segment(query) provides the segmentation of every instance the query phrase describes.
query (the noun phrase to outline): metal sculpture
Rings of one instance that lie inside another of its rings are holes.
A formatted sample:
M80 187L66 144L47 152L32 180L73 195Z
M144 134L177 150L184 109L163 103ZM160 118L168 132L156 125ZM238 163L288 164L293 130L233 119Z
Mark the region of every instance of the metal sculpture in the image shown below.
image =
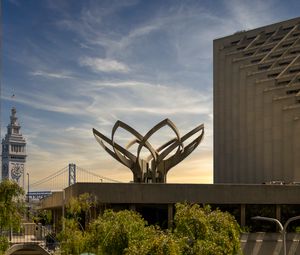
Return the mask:
M156 125L143 136L134 129L125 123L119 120L116 122L112 130L111 139L107 137L95 129L93 129L93 133L96 139L104 149L107 152L118 161L133 171L134 182L141 183L166 183L166 177L169 170L184 159L199 145L203 138L204 134L204 125L202 124L198 126L183 136L181 137L177 128L173 122L168 119L165 119ZM152 135L165 126L167 126L175 133L175 137L162 145L155 150L148 140ZM132 134L135 138L127 144L125 148L115 142L115 134L119 128L121 128ZM144 147L151 153L148 157L144 158L141 157L141 152ZM138 145L136 155L130 152L129 148L136 144ZM196 138L186 145L183 143L196 134L197 134ZM108 148L105 143L109 144L113 149ZM174 154L170 156L173 151Z

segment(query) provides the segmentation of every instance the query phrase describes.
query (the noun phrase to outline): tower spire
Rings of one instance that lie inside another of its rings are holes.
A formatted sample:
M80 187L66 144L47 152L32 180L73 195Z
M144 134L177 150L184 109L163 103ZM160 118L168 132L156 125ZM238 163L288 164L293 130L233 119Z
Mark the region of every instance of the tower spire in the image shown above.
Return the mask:
M18 122L18 119L16 115L17 112L15 106L11 110L10 122L7 128L7 133L2 141L2 179L9 179L17 182L20 186L24 188L25 165L26 159L26 140L20 132L21 127Z

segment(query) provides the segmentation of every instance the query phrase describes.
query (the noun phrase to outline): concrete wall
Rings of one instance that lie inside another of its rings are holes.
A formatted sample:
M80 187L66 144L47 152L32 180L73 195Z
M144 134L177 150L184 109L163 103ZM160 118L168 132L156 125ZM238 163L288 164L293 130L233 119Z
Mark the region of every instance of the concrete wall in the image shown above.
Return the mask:
M61 208L63 203L63 191L58 191L56 192L52 192L52 194L50 196L46 197L41 200L42 201L42 205L43 209L52 208L50 209L57 208Z
M250 184L246 185L238 184L148 184L126 183L77 183L65 189L65 203L67 203L71 197L76 197L84 193L89 193L94 199L100 203L115 204L168 204L187 201L193 203L224 204L299 204L300 189L300 185L255 185ZM53 195L42 200L42 208L46 209L51 208L62 207L63 197L63 192L53 194Z
M246 221L246 217L249 213L247 210L247 205L273 205L277 208L274 217L280 220L281 214L280 205L299 205L300 185L262 185L250 184L246 185L234 184L216 184L212 185L206 184L144 184L125 183L123 184L117 183L77 183L65 189L65 203L66 205L71 197L75 197L87 192L97 201L98 207L92 209L94 217L108 208L112 208L117 210L124 209L140 210L149 211L146 213L161 213L162 208L166 214L162 220L167 221L167 226L171 226L174 215L174 204L178 202L188 202L204 204L225 205L235 205L240 207L240 223L243 227ZM276 233L252 233L248 234L242 234L241 239L242 248L245 255L264 255L283 254L282 241L280 234ZM42 202L41 209L51 209L57 226L59 227L63 203L63 191L59 194L54 194L50 197L45 198ZM289 233L287 236L289 254L300 254L299 239L299 234ZM300 208L299 211L295 211L293 216L300 215Z
M283 242L282 235L278 233L253 233L249 234L241 234L241 244L242 250L244 255L284 255L283 248ZM300 247L299 243L300 239L300 234L296 233L289 233L286 238L287 242L287 255L293 255L300 254Z
M300 48L300 33L299 26L300 18L287 21L221 38L214 41L214 183L261 183L276 180L287 182L300 181L299 174L300 169L299 160L299 140L298 131L300 112L298 92L300 88L300 80L297 78L300 72L300 53L292 53Z
M66 205L71 197L77 197L81 194L85 193L89 193L91 197L98 205L98 214L107 208L113 208L117 210L139 208L143 211L147 212L147 207L156 212L159 211L161 206L167 209L166 219L171 226L174 213L174 204L180 202L184 202L204 204L210 204L219 208L233 207L235 217L241 226L252 225L251 217L257 216L258 211L251 212L251 208L256 205L262 205L264 207L269 204L274 210L273 215L266 215L258 214L261 216L274 217L280 220L282 211L284 218L300 215L299 199L300 193L300 185L255 185L247 184L245 185L235 184L142 184L126 183L122 184L118 183L77 183L65 189L65 202L63 203L63 192L51 196L44 199L41 204L41 209L52 209L55 226L59 227L61 218L63 211L63 204ZM296 206L291 214L286 215L285 206L281 212L282 205Z

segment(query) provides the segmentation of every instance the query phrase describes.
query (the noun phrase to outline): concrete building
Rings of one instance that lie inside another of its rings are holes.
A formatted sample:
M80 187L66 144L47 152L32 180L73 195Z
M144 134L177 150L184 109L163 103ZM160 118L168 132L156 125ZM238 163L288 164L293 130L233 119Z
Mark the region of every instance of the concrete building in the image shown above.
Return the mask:
M282 181L286 183L295 182L300 182L300 63L300 17L290 20L247 31L242 31L226 37L214 40L214 167L214 183L261 183L273 181Z
M163 227L171 227L175 212L175 204L179 202L184 202L204 204L209 204L214 208L218 208L224 211L228 211L233 214L238 222L243 226L252 226L248 229L252 232L260 231L257 233L243 233L241 236L241 243L243 254L262 254L266 255L283 254L282 234L269 232L276 232L276 224L268 222L256 222L250 218L259 215L275 218L283 222L292 217L299 214L300 208L299 203L300 185L281 185L223 184L155 184L133 183L77 183L60 192L55 192L50 196L42 200L41 209L51 210L53 218L54 224L57 228L61 228L61 218L65 211L63 208L66 206L72 197L77 197L84 193L89 193L95 205L91 210L91 214L93 218L103 213L105 209L119 210L126 209L136 210L151 224L158 224ZM288 254L300 254L300 233L289 233L287 235L287 248ZM297 221L296 224L291 224L290 232L297 226Z
M127 209L133 209L141 213L146 220L151 223L156 223L165 224L164 227L171 226L174 214L174 205L179 202L183 202L203 204L209 204L213 206L232 213L240 224L241 226L252 225L254 224L250 217L260 215L264 212L269 211L267 216L276 218L283 221L293 216L300 211L299 201L300 185L281 185L221 184L153 184L131 183L76 183L63 191L53 192L51 196L44 198L41 202L41 209L52 210L52 214L55 222L59 225L63 210L63 206L68 204L72 197L78 197L84 193L89 193L96 205L95 211L94 215L102 214L105 209L111 208L116 210ZM262 230L261 223L257 229Z
M2 179L8 179L16 181L22 188L25 188L24 183L25 179L25 175L26 149L26 141L20 131L21 127L18 122L18 119L16 115L16 109L12 107L10 119L10 123L7 127L7 133L2 141Z

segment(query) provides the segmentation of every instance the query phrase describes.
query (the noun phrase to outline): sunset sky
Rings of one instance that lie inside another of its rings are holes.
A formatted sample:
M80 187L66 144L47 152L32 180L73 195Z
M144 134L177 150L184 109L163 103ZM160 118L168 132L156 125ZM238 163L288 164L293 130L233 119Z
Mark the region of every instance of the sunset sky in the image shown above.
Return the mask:
M205 138L193 154L173 169L168 176L168 182L193 183L212 183L213 175L213 114L212 43L213 39L231 34L241 30L246 30L292 18L299 16L300 4L299 0L292 1L270 0L237 1L233 0L215 1L208 0L182 1L170 0L162 1L110 0L86 1L64 0L2 0L2 7L2 93L1 136L5 135L11 107L16 107L23 134L27 140L27 170L30 174L32 183L60 169L73 162L79 166L104 176L126 182L132 179L131 172L113 159L99 146L92 133L92 127L109 136L112 127L118 118L127 123L143 134L161 120L169 118L177 125L182 135L201 123L205 124ZM166 133L162 131L160 141L164 142L168 139ZM120 141L127 141L126 134L121 133L119 137Z

